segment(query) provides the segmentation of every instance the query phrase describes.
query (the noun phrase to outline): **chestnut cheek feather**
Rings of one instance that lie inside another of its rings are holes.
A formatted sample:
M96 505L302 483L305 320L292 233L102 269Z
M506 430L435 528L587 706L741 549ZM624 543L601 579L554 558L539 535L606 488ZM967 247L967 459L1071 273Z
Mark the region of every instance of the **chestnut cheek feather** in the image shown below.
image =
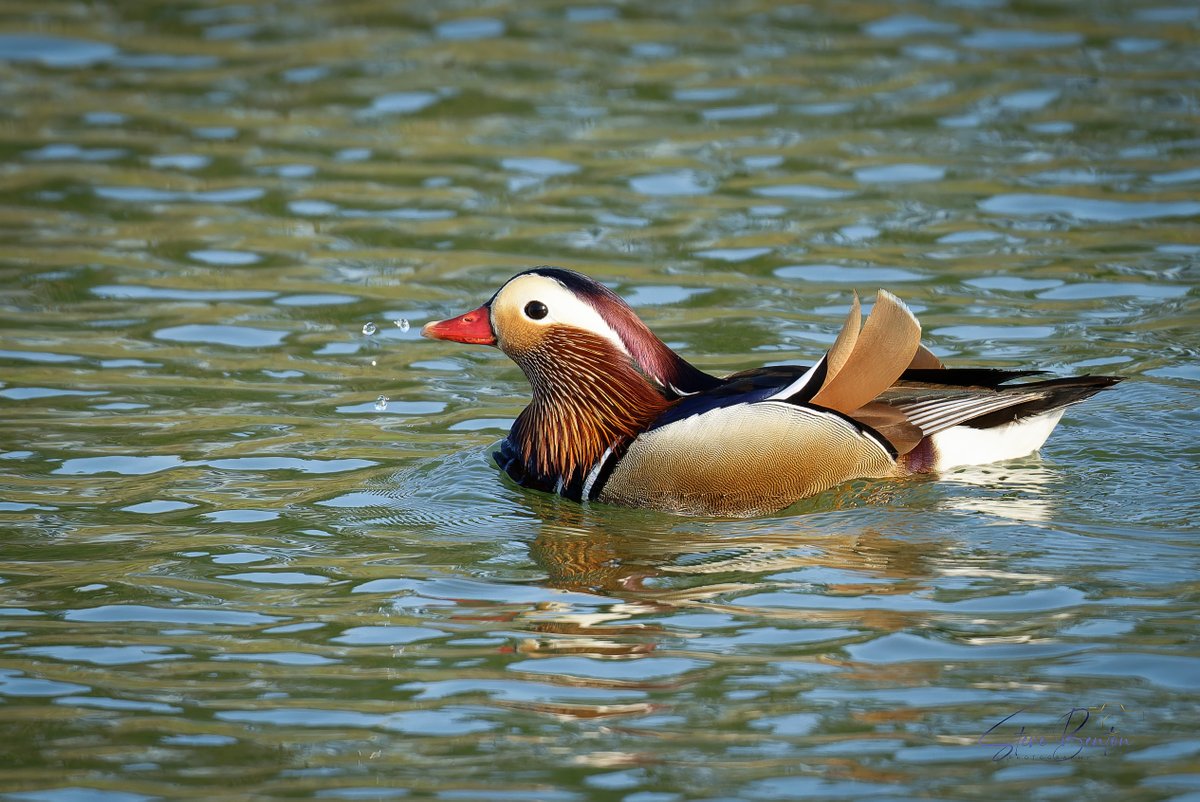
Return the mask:
M496 345L496 338L491 328L489 308L486 304L477 309L454 318L427 323L422 329L421 333L424 337L470 344Z
M605 339L592 334L553 327L546 332L540 347L514 356L533 386L533 400L515 423L509 438L520 454L528 472L552 479L560 478L567 484L586 475L607 449L627 443L671 404Z

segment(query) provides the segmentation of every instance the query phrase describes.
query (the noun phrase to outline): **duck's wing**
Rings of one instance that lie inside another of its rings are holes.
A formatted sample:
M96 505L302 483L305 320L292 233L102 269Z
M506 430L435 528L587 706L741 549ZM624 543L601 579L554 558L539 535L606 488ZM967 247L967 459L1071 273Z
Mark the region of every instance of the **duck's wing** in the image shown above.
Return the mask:
M945 369L940 360L920 343L920 325L909 309L891 293L880 290L871 314L863 326L860 302L856 292L846 319L834 343L823 358L813 366L785 365L754 369L732 374L710 392L726 395L775 388L767 395L775 399L814 405L847 413L870 401L908 371Z
M768 398L837 411L881 437L898 456L911 452L927 438L960 425L985 430L1053 411L1081 401L1118 380L1110 377L1093 377L1008 384L1011 380L1036 375L1039 371L1010 371L990 369L946 369L937 357L920 344L921 327L907 307L891 294L880 289L873 309L863 325L857 294L841 331L825 356L809 369L795 368L796 378Z
M770 397L796 403L806 403L847 414L869 402L895 383L910 366L940 366L935 356L920 346L921 326L909 309L891 293L880 289L871 313L863 325L859 300L856 294L847 318L833 345L821 360Z
M827 374L821 387L809 400L815 405L847 413L869 402L895 383L911 363L920 344L921 328L916 318L900 300L890 293L880 289L873 309L866 322L857 333L859 304L856 296L845 326L826 356Z

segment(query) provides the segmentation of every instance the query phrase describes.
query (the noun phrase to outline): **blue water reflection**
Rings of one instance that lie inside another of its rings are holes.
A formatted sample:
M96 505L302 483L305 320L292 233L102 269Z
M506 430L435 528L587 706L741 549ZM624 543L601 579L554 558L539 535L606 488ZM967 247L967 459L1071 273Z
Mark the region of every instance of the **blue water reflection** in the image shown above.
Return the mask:
M944 2L652 4L393 4L365 1L290 9L261 4L8 5L1 41L6 193L0 235L0 683L0 797L58 802L184 798L530 800L1188 798L1195 790L1197 487L1192 433L1200 422L1197 291L1194 4ZM421 339L420 323L477 308L513 272L544 262L589 271L628 299L657 334L711 373L814 360L834 340L852 297L891 288L922 318L924 342L952 365L1126 375L1120 387L1070 409L1041 453L1003 464L902 481L855 482L759 520L707 520L574 503L521 489L500 475L489 457L528 399L525 377L500 351ZM1088 710L1087 736L1129 741L1053 761L1017 742L1022 731L1062 742L1063 715Z

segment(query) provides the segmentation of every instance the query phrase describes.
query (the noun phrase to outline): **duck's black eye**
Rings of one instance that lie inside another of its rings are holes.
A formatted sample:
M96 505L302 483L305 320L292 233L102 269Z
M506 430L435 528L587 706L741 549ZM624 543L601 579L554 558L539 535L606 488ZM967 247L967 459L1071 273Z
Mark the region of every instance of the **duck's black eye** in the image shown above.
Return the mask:
M548 307L543 303L537 300L528 302L524 308L524 312L530 319L537 320L545 318L548 313Z

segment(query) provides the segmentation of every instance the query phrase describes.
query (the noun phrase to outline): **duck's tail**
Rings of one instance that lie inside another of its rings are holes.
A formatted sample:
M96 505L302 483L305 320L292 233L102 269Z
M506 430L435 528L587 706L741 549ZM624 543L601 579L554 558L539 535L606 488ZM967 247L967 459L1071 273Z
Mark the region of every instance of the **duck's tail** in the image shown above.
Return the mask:
M974 375L959 376L960 370L908 371L895 386L854 415L895 443L907 472L940 471L965 465L979 465L1026 456L1041 447L1068 408L1119 382L1122 378L1109 376L1086 376L1036 381L1000 386L1003 382L1027 372L994 372L995 384L977 371L963 371Z

